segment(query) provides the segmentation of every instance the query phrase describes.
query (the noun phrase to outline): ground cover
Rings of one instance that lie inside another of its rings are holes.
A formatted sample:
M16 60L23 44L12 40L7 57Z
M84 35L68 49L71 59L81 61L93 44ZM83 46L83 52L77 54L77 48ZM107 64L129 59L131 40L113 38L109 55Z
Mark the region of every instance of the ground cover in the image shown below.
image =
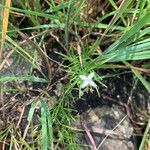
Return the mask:
M78 1L74 0L49 0L42 1L38 0L34 1L27 0L21 1L13 1L7 0L0 3L1 13L1 38L0 61L0 146L2 150L7 149L31 149L29 150L41 149L45 150L50 149L84 149L107 149L113 147L117 143L111 144L115 141L108 138L117 135L118 126L122 123L124 127L119 130L119 132L126 129L132 131L127 138L128 148L124 145L123 149L150 149L149 133L150 123L150 84L150 80L149 76L150 72L150 40L149 36L150 30L150 18L149 1L141 1L127 0L121 1L107 0L103 2L100 0L89 1L82 0ZM98 117L100 121L101 116L105 116L100 125L103 132L95 126L91 120ZM81 127L74 126L80 115L82 120ZM86 120L89 110L99 115L93 115L90 119ZM85 136L89 143L80 143ZM101 131L99 138L92 133ZM93 131L89 123L97 129ZM107 113L105 115L99 114L99 111ZM79 136L79 133L84 133L84 136ZM120 121L125 117L125 122ZM112 111L115 115L112 119ZM123 144L120 139L118 143ZM100 139L100 144L96 142ZM107 145L107 148L102 146ZM117 111L119 117L117 118Z

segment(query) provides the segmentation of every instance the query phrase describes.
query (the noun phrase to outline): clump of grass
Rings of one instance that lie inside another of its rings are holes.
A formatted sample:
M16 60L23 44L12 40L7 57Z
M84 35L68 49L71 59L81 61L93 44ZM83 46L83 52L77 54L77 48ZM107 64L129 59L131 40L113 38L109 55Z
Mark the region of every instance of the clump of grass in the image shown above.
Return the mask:
M91 58L94 56L93 51L89 51L85 49L81 51L83 52L79 56L75 50L73 50L68 56L59 53L59 55L63 56L65 61L69 62L69 65L61 65L65 68L64 69L68 74L70 79L68 87L68 90L66 90L66 94L68 91L69 90L71 90L75 89L79 91L79 97L81 97L82 96L84 91L88 91L89 87L90 87L91 92L92 90L92 86L88 86L88 85L84 87L86 89L84 89L80 86L83 84L83 80L80 77L81 75L88 76L92 73L93 73L93 77L95 81L105 86L101 81L102 79L99 74L96 73L96 69L100 68L100 66L109 61L109 59L102 61L98 63L97 63L95 59ZM96 88L98 95L100 96L98 88L98 86L94 87L93 88Z
M10 150L14 147L29 149L44 149L42 150L51 149L78 149L75 134L70 126L75 119L72 113L72 106L75 98L71 95L73 90L79 90L79 97L83 96L84 92L93 91L91 90L96 89L98 95L100 96L100 89L92 83L84 87L82 77L89 77L90 73L92 75L91 79L96 85L100 84L104 86L102 76L96 72L101 69L130 69L133 73L143 84L150 93L150 86L149 84L142 75L141 72L149 72L149 67L143 66L144 68L136 67L132 65L132 61L145 60L150 58L150 40L149 36L150 30L149 26L150 18L149 3L146 1L137 1L136 3L132 0L116 3L112 0L106 1L107 6L109 6L110 10L102 8L105 15L102 16L92 22L85 21L82 17L87 2L83 0L79 1L72 0L55 3L55 0L44 2L45 7L41 6L40 1L31 1L25 0L25 2L19 1L16 4L18 7L10 7L10 17L15 18L13 15L17 15L22 18L18 24L12 20L9 24L11 28L2 32L1 31L2 42L1 46L2 48L4 43L14 50L13 54L19 54L22 58L27 60L31 65L31 71L35 68L40 71L43 76L41 77L33 77L32 75L23 77L9 76L0 75L0 82L2 86L6 81L10 82L14 80L17 82L22 81L30 81L31 83L40 82L50 84L51 73L50 69L51 67L49 61L52 59L47 54L45 48L45 38L52 29L58 28L64 31L64 41L61 41L63 46L66 50L66 54L58 53L57 54L62 56L66 63L59 65L67 72L69 83L64 86L64 92L54 104L52 107L48 107L46 99L52 102L52 98L47 89L45 92L41 92L33 101L27 119L28 123L24 132L23 137L15 128L11 126L6 130L0 131L0 137L1 141L5 142L5 140L8 135L8 130L11 135L11 137L8 145ZM37 137L32 136L34 142L29 144L26 140L26 136L33 121L34 114L37 106L38 106L41 113L39 119L40 122L38 126ZM12 35L13 33L17 34L26 40L31 47L32 52L28 50L14 40ZM38 55L45 60L49 74L46 78L46 76L41 69L37 55ZM20 25L26 18L30 25L20 29ZM89 40L94 30L97 30L97 35L93 42ZM78 33L80 27L86 34L84 37L85 41L83 41L83 37ZM6 9L6 6L0 4L0 9ZM3 34L7 31L6 42ZM71 45L75 41L77 41L76 47ZM74 41L70 40L72 34L74 37ZM32 36L28 33L34 34L31 38L28 36ZM25 32L28 31L26 35L21 32ZM60 42L58 37L55 39ZM110 44L106 47L105 43ZM5 25L7 22L2 21ZM141 144L143 148L143 140ZM43 18L43 23L40 22ZM145 142L145 135L143 139ZM19 134L19 138L15 138L18 136Z

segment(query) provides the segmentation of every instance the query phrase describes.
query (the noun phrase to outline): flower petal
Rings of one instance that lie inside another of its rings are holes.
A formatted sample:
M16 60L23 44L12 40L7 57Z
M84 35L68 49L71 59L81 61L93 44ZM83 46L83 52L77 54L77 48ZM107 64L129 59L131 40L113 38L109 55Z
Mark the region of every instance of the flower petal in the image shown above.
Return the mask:
M89 85L90 85L95 88L98 86L94 83L95 82L91 80L89 83Z
M84 75L80 75L79 77L84 81L86 81L88 78Z
M88 82L83 82L80 87L83 88L84 88L90 83Z
M90 75L88 76L88 80L89 78L91 80L94 76L94 72L90 73Z

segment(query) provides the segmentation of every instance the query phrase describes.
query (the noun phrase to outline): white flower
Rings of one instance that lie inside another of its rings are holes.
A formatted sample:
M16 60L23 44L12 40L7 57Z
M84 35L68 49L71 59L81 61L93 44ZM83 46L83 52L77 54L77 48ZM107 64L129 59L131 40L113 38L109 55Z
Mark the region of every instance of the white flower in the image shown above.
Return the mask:
M94 73L93 72L88 75L89 76L82 75L78 76L83 80L83 82L80 87L83 88L84 88L89 85L95 88L96 88L97 85L96 85L92 79L94 77Z

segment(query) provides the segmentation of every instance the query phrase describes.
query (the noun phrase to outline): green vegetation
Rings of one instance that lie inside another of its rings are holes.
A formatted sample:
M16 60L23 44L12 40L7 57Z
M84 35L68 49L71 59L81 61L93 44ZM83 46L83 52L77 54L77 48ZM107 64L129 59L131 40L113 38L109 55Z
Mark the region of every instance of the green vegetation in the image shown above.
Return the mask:
M29 97L25 99L24 103L21 108L21 113L24 113L25 107L30 107L23 132L19 128L22 116L17 120L17 127L15 121L13 124L5 126L0 124L0 141L7 149L27 149L31 150L38 149L46 150L51 149L67 149L71 150L78 149L78 145L75 130L71 125L75 119L73 105L76 99L83 96L85 92L92 92L96 90L98 95L101 95L99 85L105 88L107 86L103 82L104 79L114 76L114 71L119 74L118 70L130 70L141 82L150 93L150 83L145 79L145 74L150 73L149 67L150 51L150 2L145 0L141 1L126 0L117 3L113 0L108 0L98 9L95 3L92 4L84 0L70 0L66 1L52 0L51 1L45 0L41 5L40 0L31 1L27 0L21 1L17 0L11 2L11 6L9 10L9 20L7 29L7 19L1 16L2 26L0 34L2 43L6 45L1 44L1 49L0 53L4 56L0 60L0 70L1 72L9 59L15 60L20 58L28 64L26 69L28 73L23 75L9 74L0 73L1 103L0 112L10 104L5 102L5 96L6 92L13 95L18 93ZM84 81L80 77L80 75L88 76L90 73L94 73L93 78L96 88L88 85L84 88L80 88ZM57 99L49 92L60 83L64 79L67 81L60 90L61 94L57 94ZM102 76L96 71L109 69L112 70L112 74ZM148 132L146 130L140 148L150 141L147 137ZM66 74L61 78L57 79L55 75L58 70ZM54 74L52 68L52 62L59 66ZM41 89L39 87L30 89L30 86L38 84L43 85ZM2 3L0 6L1 10L7 9L6 4ZM141 66L134 66L134 62L139 62L142 61ZM11 83L15 86L4 86L8 83ZM73 92L78 92L78 96L73 96ZM37 75L32 75L35 69ZM55 46L55 50L52 49L55 44L60 46ZM31 94L32 91L39 94ZM7 32L6 38L3 33ZM96 8L97 13L93 14ZM28 134L32 137L27 138ZM57 57L55 60L53 55ZM147 124L148 128L150 123Z

